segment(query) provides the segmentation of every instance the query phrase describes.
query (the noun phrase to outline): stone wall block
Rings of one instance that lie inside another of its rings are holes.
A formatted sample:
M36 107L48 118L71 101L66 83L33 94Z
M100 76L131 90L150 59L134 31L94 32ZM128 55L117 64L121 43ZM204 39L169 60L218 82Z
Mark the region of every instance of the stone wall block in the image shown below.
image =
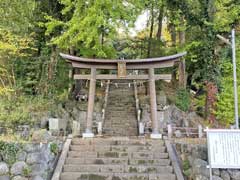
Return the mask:
M16 176L11 179L13 180L28 180L28 178L20 176Z
M37 152L38 153L34 152L36 153L31 153L27 155L27 157L26 162L31 165L32 164L39 163L45 160L43 159L42 158L41 153Z
M28 168L28 166L24 161L21 161L14 163L11 168L11 174L16 176L17 175L23 175L23 170L26 168Z
M0 162L0 175L7 175L9 172L9 166L4 162ZM0 179L1 179L1 178L0 177Z
M41 147L39 143L33 143L35 144L31 143L28 143L30 144L26 144L24 148L24 151L28 152L26 153L39 152L41 149Z
M222 169L220 177L224 180L230 180L231 178L228 172L229 171L223 170Z
M28 154L24 151L22 151L18 153L17 156L17 160L20 161L26 161L27 155Z
M44 180L41 176L37 175L38 176L35 176L31 179L34 180Z
M6 175L2 176L0 174L0 180L10 180L10 177Z
M230 176L232 179L233 180L240 180L240 171L238 170L234 170L236 169L230 170L229 168L228 173L229 171Z
M31 170L32 170L31 174L32 176L36 176L38 175L44 177L42 176L47 176L48 168L48 164L46 162L42 162L38 164L34 164L30 166Z
M195 159L193 163L193 174L196 175L202 175L209 178L209 169L207 169L207 167L208 163L205 161L201 159Z

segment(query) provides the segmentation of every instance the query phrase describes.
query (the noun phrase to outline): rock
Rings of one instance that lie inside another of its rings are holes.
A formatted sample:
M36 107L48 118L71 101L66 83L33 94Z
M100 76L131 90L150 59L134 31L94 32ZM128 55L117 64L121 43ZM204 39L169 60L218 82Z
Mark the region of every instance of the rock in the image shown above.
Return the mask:
M212 173L213 171L213 175L218 176L220 176L220 172L219 169L213 169Z
M48 123L49 119L47 116L43 116L40 121L40 128L41 128L43 129L48 128L48 125L49 121Z
M30 166L32 171L31 174L33 176L37 176L37 175L41 176L46 174L48 171L48 164L45 162L41 162L43 163L35 164L34 164Z
M25 161L27 156L27 153L24 151L22 151L18 153L17 156L17 160L20 161Z
M41 153L41 159L46 162L49 162L54 160L55 158L54 152L53 154L50 149L49 147L48 149L47 149Z
M201 159L195 159L193 163L193 168L192 166L193 170L193 174L196 175L201 175L206 177L209 178L209 171L206 167L208 163L205 161Z
M189 114L188 112L186 119L189 123L189 125L193 127L197 127L199 123L203 121L203 120L200 116L195 113L197 112L190 112Z
M28 180L28 178L20 176L16 176L11 179L13 180Z
M159 91L159 93L157 95L157 105L160 105L165 106L167 104L167 100L166 95L164 91Z
M201 175L196 175L195 180L209 180L209 178L205 176Z
M222 170L221 173L220 177L224 180L230 180L231 178L229 174L226 170Z
M24 147L24 151L28 152L26 153L31 153L36 152L41 150L41 147L39 143L28 143L30 144L26 144Z
M194 159L202 159L206 161L207 159L207 146L205 145L196 145L196 146L194 145L191 151L191 153Z
M44 143L54 140L54 136L53 138L50 133L45 129L40 129L42 130L37 130L33 132L32 137L32 141L39 142L46 142Z
M218 176L213 176L212 179L215 180L224 180Z
M8 165L4 162L0 162L0 175L5 175L9 173L9 169Z
M31 153L27 155L27 156L26 162L29 164L39 163L40 162L45 160L41 159L41 153Z
M10 177L5 175L6 176L1 176L0 174L0 180L10 180Z
M240 171L238 170L232 169L234 170L228 170L229 173L231 178L234 180L240 180Z
M11 168L11 174L14 175L23 175L23 170L26 168L28 168L28 166L24 161L20 161L15 163L14 163Z
M37 175L38 176L35 176L31 179L34 180L44 180L41 176Z
M173 124L174 122L179 128L179 126L182 127L182 123L183 119L185 119L186 114L175 106L170 106L169 109L170 113L171 111L171 116L170 116L172 120Z
M174 133L177 138L181 138L182 136L182 134L180 130L176 130Z

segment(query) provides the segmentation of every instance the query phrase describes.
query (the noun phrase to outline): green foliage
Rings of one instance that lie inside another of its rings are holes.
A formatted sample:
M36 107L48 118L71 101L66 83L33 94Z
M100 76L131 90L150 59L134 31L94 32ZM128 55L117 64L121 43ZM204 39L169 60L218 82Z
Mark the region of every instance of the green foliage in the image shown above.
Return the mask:
M204 117L204 112L205 114L204 109L206 97L205 93L204 95L201 95L195 98L194 99L194 103L195 109L194 109L198 115L201 115L199 116Z
M56 143L52 143L51 142L50 147L51 152L55 154L56 156L59 152L59 148L57 144Z
M176 95L176 106L180 109L184 111L188 111L190 106L191 101L189 92L185 89L178 89Z
M191 175L191 170L190 167L191 169L190 162L188 160L184 160L183 163L183 174L188 177Z
M220 93L218 96L218 100L216 105L217 109L215 113L217 117L218 120L223 123L228 125L234 123L234 103L233 84L233 75L231 55L228 48L227 49L223 49L222 54L222 62L223 60L222 67L222 73L223 75L221 79L221 86ZM240 79L240 73L239 75L240 69L240 43L240 39L238 36L237 39L237 78ZM238 97L240 94L240 85L238 82ZM239 110L240 112L240 108L239 106Z
M216 10L215 17L214 21L215 21L214 25L215 29L216 29L221 32L229 32L234 24L236 24L240 19L240 2L238 1L224 0L219 0L215 2Z
M37 122L36 121L35 116L37 113L48 111L50 111L52 107L53 109L54 103L54 99L51 101L40 96L35 97L27 96L21 96L11 99L1 98L0 105L0 109L1 113L0 114L0 118L1 126L5 126L9 128L14 129L19 125L24 125L29 124L27 125L32 125Z
M27 167L24 167L22 171L24 176L27 177L29 177L31 174L32 170L29 166L25 166Z
M127 26L132 26L132 22L136 17L134 5L131 1L125 1L124 3L121 1L101 0L93 1L84 1L80 0L70 1L64 0L60 1L64 7L62 11L62 15L67 15L71 17L64 21L58 20L50 16L46 17L48 21L46 24L47 29L46 34L48 35L52 34L60 29L64 32L61 35L57 34L52 40L53 43L58 45L63 48L66 49L70 47L74 47L80 50L81 55L91 57L97 56L98 57L115 57L116 53L113 44L113 40L117 33L117 28L124 28Z
M2 141L0 141L0 153L3 158L4 156L4 160L7 162L5 163L12 164L15 162L16 162L17 155L20 149L19 145L18 145L15 143L10 143Z

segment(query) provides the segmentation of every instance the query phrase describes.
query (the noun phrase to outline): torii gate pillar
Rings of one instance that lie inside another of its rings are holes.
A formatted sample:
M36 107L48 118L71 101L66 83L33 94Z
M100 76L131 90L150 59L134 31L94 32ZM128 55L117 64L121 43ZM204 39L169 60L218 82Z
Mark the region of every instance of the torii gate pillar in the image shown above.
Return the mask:
M162 136L159 132L159 128L157 114L157 107L156 96L155 81L154 72L154 68L149 68L148 72L149 74L149 85L150 99L151 113L152 127L152 131L151 138L156 139L161 139L162 137Z
M94 137L94 135L92 131L92 123L94 107L95 94L96 86L96 68L91 68L91 72L90 85L89 89L88 104L87 116L86 121L87 123L85 133L82 134L83 138L90 138Z

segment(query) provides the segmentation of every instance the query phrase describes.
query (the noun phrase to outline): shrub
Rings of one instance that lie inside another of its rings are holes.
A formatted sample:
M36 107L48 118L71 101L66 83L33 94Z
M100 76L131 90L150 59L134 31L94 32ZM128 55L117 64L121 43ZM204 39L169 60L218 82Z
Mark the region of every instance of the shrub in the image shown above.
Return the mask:
M55 143L51 143L50 146L50 151L56 155L57 154L58 154L59 149L57 144Z
M190 106L191 101L190 100L190 93L185 89L178 89L176 95L176 106L183 111L188 111Z
M2 141L0 141L0 153L3 158L4 156L4 161L9 164L14 164L12 163L16 162L18 152L20 151L20 146L15 143L10 143Z

